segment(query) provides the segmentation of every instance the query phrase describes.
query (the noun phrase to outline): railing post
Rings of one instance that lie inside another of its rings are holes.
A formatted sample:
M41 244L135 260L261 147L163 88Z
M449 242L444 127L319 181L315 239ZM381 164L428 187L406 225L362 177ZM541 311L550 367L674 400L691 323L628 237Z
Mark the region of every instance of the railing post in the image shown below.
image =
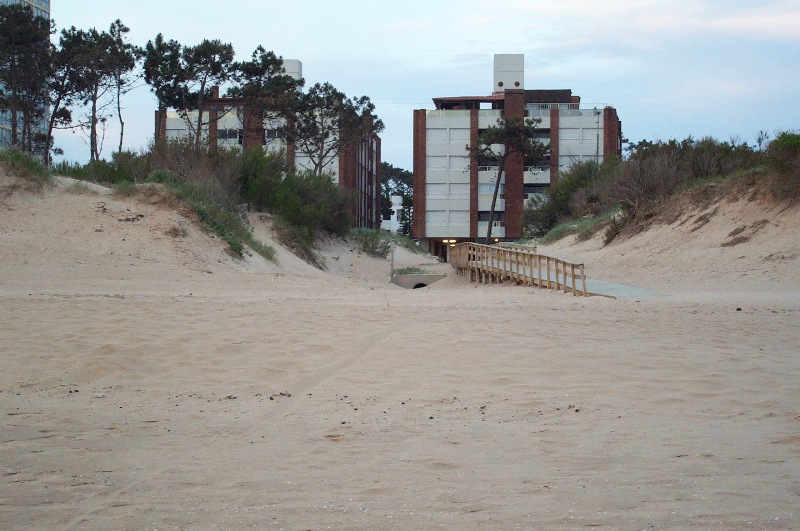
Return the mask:
M583 296L588 297L588 294L586 288L586 281L584 268L584 264L580 264L580 274L582 282Z
M513 281L517 284L535 285L541 288L552 289L566 293L571 291L573 296L589 296L584 263L579 264L529 251L527 248L516 248L512 245L502 246L486 245L468 242L456 246L452 249L450 257L457 274L464 275L469 274L470 282L477 282L499 284L507 280ZM579 289L578 281L582 282Z
M575 264L570 264L571 275L572 291L572 295L575 296L577 295L576 285L575 278Z
M546 258L546 267L547 289L551 289L550 268L550 258L548 255Z

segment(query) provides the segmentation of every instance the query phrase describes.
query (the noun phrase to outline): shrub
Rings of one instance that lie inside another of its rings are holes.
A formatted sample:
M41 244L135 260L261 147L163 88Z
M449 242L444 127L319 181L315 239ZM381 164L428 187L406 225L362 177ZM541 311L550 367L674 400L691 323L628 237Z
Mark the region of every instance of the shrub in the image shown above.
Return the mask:
M135 195L137 190L135 184L129 181L122 181L113 186L112 193L115 197L131 197Z
M599 179L587 188L588 192L598 198L604 208L623 203L631 205L631 217L641 210L642 205L669 196L686 187L698 182L728 177L763 163L763 154L733 138L728 142L721 142L709 137L698 140L689 137L681 141L671 140L667 142L641 142L633 148L629 159L620 163L611 173Z
M55 175L65 176L81 180L88 180L87 175L86 166L77 163L73 163L66 161L61 161L61 162L51 165L51 173Z
M275 260L275 254L273 249L257 241L244 223L240 215L230 205L230 201L222 202L217 202L206 194L201 184L187 181L179 176L165 170L159 170L152 173L148 178L149 182L162 184L179 198L187 203L197 215L199 220L208 230L222 239L227 243L232 254L242 256L244 251L244 243L267 260Z
M427 251L419 245L417 240L413 239L405 234L396 233L394 234L390 234L391 239L395 244L397 246L402 247L414 253L421 254L427 254Z
M349 233L347 237L358 245L359 250L371 256L379 258L386 258L391 250L392 242L390 234L386 231L365 229L352 229Z
M777 174L773 176L769 185L771 194L780 199L797 200L800 196L800 134L787 132L782 132L769 145L767 152L770 166L776 170Z
M276 195L277 205L274 213L285 221L307 232L312 240L318 233L322 232L344 237L351 226L350 213L351 197L339 189L328 175L301 174L287 174L281 183Z
M191 139L181 139L164 142L157 142L153 144L147 155L147 167L150 173L161 170L169 172L179 177L184 181L193 183L203 190L204 194L215 201L230 203L231 198L237 198L240 193L240 169L241 159L238 149L221 149L210 151L204 148L197 149Z
M254 148L243 152L240 173L241 187L240 185L242 199L259 212L275 210L278 203L278 190L281 185L283 177L289 169L286 162L285 153L266 153L260 148Z
M550 187L548 196L529 200L524 209L522 223L525 238L533 238L542 236L555 226L559 220L576 216L586 214L590 200L595 203L595 198L580 192L602 176L610 173L618 162L610 160L598 165L593 161L586 161L573 164L570 168L559 175L558 180ZM597 210L598 206L592 205L591 210Z
M294 251L296 255L312 264L320 269L324 269L324 261L317 252L314 247L314 235L307 228L291 224L291 223L280 217L275 217L273 223L273 228L279 241Z

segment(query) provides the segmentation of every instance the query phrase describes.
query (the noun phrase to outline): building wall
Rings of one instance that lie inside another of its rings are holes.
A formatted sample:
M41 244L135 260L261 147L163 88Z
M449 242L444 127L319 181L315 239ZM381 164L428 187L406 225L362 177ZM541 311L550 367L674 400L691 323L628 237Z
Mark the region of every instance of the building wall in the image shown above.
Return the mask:
M541 132L539 140L550 149L549 164L526 167L521 157L508 159L501 181L492 233L495 238L520 238L522 231L521 220L526 200L544 191L557 180L558 172L566 170L577 162L592 160L603 161L606 157L621 154L621 126L614 108L580 108L579 97L568 95L569 100L559 104L535 105L525 104L526 91L506 89L503 109L492 109L420 110L414 111L414 197L415 213L412 234L414 238L437 240L478 240L486 234L489 222L488 216L497 176L497 167L482 167L471 159L466 147L476 142L479 131L495 124L501 115L531 117L541 120L537 127ZM424 211L417 206L424 205ZM431 249L439 248L432 244Z
M389 219L381 219L380 229L394 233L398 232L400 228L399 217L399 213L402 209L402 203L403 197L399 195L390 196L392 214Z
M466 147L471 141L471 111L459 111L429 111L426 116L425 154L425 224L428 237L438 237L449 236L465 238L470 237L470 158Z

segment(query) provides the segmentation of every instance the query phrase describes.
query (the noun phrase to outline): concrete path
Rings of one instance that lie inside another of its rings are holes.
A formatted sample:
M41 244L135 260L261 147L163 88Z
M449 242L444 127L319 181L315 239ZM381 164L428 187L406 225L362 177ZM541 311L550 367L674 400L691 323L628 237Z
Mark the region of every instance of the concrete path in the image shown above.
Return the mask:
M620 284L617 284L586 278L586 289L589 294L609 297L614 298L656 297L667 296L666 293L639 288ZM503 260L499 260L490 265L493 267L514 274L518 266L514 263L507 263ZM569 275L565 278L559 274L559 281L566 284L570 291L572 288L572 283ZM557 280L555 270L549 270L549 276L551 283L555 284ZM538 272L535 267L529 272L532 277L538 277ZM582 286L580 281L576 279L579 292ZM547 277L547 272L541 276ZM480 264L480 260L475 262Z
M666 293L630 286L586 278L586 288L590 295L597 295L615 298L654 297L668 296ZM568 276L566 279L561 278L561 282L565 282L570 290L572 286L571 280ZM551 282L556 283L556 278L552 270L550 276ZM577 281L579 290L581 286L580 281Z

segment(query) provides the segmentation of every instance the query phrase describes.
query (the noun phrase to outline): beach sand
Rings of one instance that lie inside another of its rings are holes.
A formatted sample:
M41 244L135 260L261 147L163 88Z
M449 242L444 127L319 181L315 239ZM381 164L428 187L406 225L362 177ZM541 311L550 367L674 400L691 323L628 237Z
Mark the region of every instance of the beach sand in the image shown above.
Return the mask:
M340 241L323 246L328 271L319 271L279 248L277 265L251 255L240 261L178 211L160 205L72 191L65 185L41 194L15 193L0 199L0 524L2 529L328 529L570 529L590 527L613 529L793 529L800 523L800 209L751 203L724 203L701 229L691 232L702 211L603 248L599 238L574 245L564 241L545 248L550 254L584 262L589 277L663 292L664 296L636 298L578 297L530 287L472 284L430 258L398 250L395 264L451 273L426 289L406 290L388 283L389 261L368 258ZM268 240L270 230L255 217L256 233ZM749 239L731 246L720 245L744 233Z

